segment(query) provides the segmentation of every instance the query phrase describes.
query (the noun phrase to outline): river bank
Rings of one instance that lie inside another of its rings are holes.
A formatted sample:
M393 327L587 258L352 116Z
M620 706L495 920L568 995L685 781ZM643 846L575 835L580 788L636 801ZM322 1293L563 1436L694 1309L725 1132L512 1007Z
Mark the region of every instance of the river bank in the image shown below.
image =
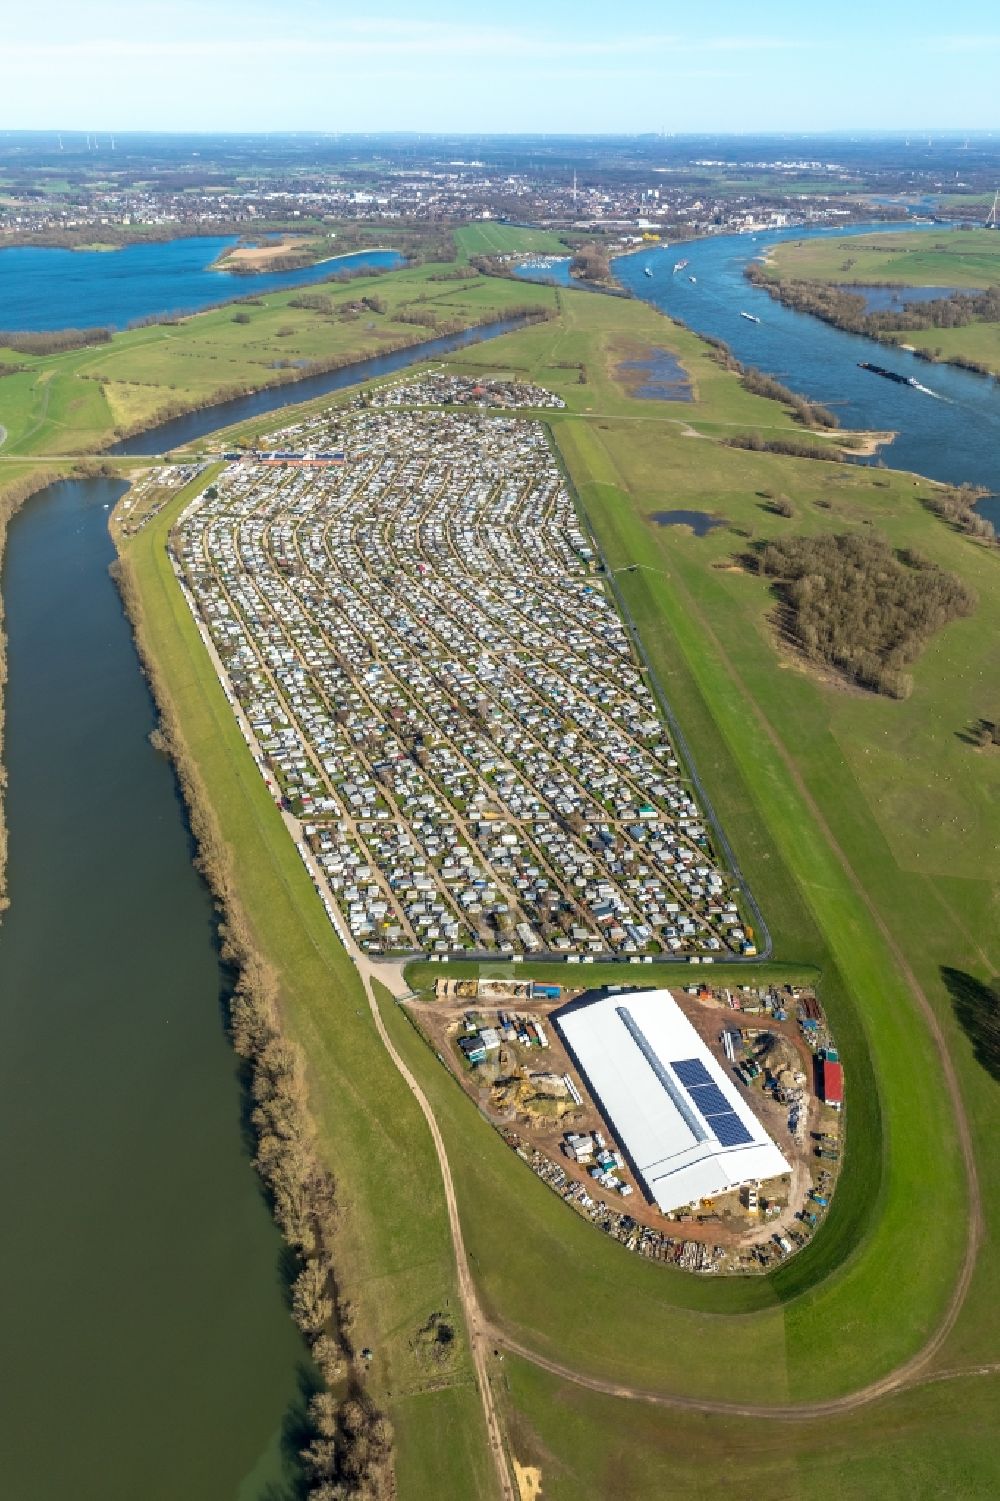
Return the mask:
M363 252L349 251L313 256L296 246L296 237L291 236L274 245L238 244L219 256L210 266L211 270L224 271L250 278L263 274L318 267L345 260L355 260L359 254L398 255L390 246L368 246Z
M7 774L4 753L5 690L7 682L7 656L3 596L0 592L0 920L10 904L7 886L7 838L6 805ZM60 471L53 469L42 469L0 489L0 573L2 570L9 522L26 501L61 477Z
M265 1184L273 1216L297 1265L290 1296L293 1316L308 1344L325 1388L311 1395L300 1443L311 1495L345 1479L372 1496L391 1494L391 1429L365 1390L364 1365L352 1341L349 1306L338 1290L336 1251L339 1211L335 1178L316 1150L316 1129L308 1108L305 1061L284 1028L278 974L259 950L239 895L237 872L196 761L189 748L151 641L137 573L127 549L119 545L115 579L159 717L158 736L176 771L196 849L195 864L214 897L222 957L234 973L229 1012L229 1034L235 1050L249 1068L245 1096L255 1139L255 1166Z

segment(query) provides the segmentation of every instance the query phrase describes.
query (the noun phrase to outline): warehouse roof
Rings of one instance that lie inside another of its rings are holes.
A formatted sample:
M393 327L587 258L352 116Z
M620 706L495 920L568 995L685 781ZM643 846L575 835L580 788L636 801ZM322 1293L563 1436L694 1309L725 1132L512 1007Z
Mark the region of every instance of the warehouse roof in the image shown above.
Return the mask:
M609 994L570 1004L553 1019L632 1166L664 1213L753 1181L769 1179L791 1171L785 1158L667 990Z

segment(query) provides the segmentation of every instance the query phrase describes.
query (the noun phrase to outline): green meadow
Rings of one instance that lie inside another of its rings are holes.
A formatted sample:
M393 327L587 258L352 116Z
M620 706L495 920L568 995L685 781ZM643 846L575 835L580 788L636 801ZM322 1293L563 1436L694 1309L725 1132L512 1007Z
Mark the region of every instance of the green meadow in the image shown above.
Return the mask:
M460 255L467 259L474 255L488 256L506 254L529 253L564 255L569 253L566 241L549 231L486 221L460 227L454 234Z
M974 987L1000 971L996 849L1000 841L1000 757L961 738L970 722L997 709L998 554L950 530L925 508L932 486L911 476L835 463L839 438L810 434L829 462L726 447L727 435L802 436L792 412L745 391L697 338L639 302L497 281L431 282L424 268L330 290L336 300L374 290L388 306L371 330L289 308L289 294L270 294L242 326L229 308L41 362L1 383L21 394L6 421L15 453L65 453L75 431L98 440L170 398L207 400L240 369L259 382L278 348L374 353L366 342L417 300L467 321L533 299L558 317L451 357L450 368L534 379L566 397L566 411L546 416L580 506L600 543L774 937L774 959L760 974L816 977L846 1062L848 1134L841 1184L827 1220L808 1248L767 1278L703 1280L631 1256L574 1215L500 1142L394 1002L382 999L386 1025L429 1096L447 1143L472 1267L488 1317L526 1346L591 1376L689 1397L768 1403L824 1401L857 1390L910 1359L946 1324L935 1370L995 1360L1000 1339L998 1242L1000 1089L978 1057L967 1005L957 1019L955 974ZM340 1268L365 1341L377 1351L371 1378L397 1429L400 1496L492 1496L492 1482L464 1339L440 1386L420 1366L413 1337L433 1310L455 1306L454 1268L436 1163L419 1112L380 1046L359 986L237 731L166 559L165 538L182 497L126 545L125 560L142 595L141 629L230 852L238 890L257 943L279 972L287 1027L306 1055L316 1129L342 1189ZM972 1377L909 1390L855 1412L788 1424L661 1410L587 1392L506 1355L497 1376L517 1460L541 1467L545 1497L735 1493L834 1494L864 1496L863 1477L888 1494L987 1496L998 1477L985 1431L992 1381ZM936 635L913 666L914 694L902 703L851 690L812 672L777 639L768 583L739 566L747 546L773 535L872 528L961 576L978 598L975 612ZM620 366L658 348L674 352L690 377L691 401L657 402L630 396ZM962 1305L950 1306L968 1256L974 1196L962 1157L962 1135L938 1050L946 1047L973 1143L986 1227ZM725 523L705 537L653 523L654 510L703 509ZM660 979L651 967L613 966L615 981ZM724 976L723 966L670 972L679 980ZM444 966L412 968L411 983L426 986ZM775 493L792 501L790 520L768 505Z
M936 227L927 231L879 232L871 235L824 238L786 242L769 251L766 264L780 279L944 287L985 288L1000 282L1000 233L987 229L951 230Z

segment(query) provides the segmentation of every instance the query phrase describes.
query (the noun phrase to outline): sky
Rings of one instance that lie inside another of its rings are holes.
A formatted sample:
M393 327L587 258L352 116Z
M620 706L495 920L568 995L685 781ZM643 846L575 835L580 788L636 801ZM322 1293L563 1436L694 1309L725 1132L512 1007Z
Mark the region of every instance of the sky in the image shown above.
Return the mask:
M961 130L1000 128L1000 4L995 0L956 0L945 6L925 0L838 0L830 6L780 0L759 7L748 0L627 0L507 0L494 7L456 0L250 0L52 0L33 5L9 1L1 52L0 129L227 131L646 132L955 128Z

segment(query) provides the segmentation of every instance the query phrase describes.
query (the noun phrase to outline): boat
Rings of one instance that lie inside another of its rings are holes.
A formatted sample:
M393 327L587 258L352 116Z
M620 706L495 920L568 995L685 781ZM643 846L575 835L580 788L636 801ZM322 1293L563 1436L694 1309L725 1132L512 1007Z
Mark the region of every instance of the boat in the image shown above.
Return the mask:
M908 386L915 389L918 384L914 378L867 361L858 362L858 367L899 384Z
M644 269L644 273L646 277L652 278L653 274L651 267L647 265Z
M691 276L690 275L689 280L692 284L696 284L697 279L695 276Z
M685 258L675 263L673 267L673 271L676 272L683 270L690 263Z
M758 325L761 321L759 317L749 312L741 310L739 315L743 318Z

